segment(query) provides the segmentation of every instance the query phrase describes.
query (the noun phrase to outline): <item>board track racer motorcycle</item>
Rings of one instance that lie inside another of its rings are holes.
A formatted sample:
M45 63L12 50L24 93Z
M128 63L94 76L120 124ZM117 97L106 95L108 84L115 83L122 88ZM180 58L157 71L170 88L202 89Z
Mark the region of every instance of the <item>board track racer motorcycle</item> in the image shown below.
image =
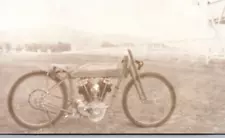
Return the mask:
M122 104L123 110L126 116L132 123L138 127L159 127L169 120L175 109L176 101L176 97L174 88L168 80L158 73L148 72L140 72L144 64L144 61L135 60L130 49L127 49L128 54L124 56L120 61L121 61L115 68L109 64L107 69L99 69L102 67L98 66L95 70L93 66L85 69L72 69L68 66L59 64L52 65L50 69L46 71L42 70L38 71L33 71L22 76L14 83L9 92L8 97L8 109L11 116L16 123L24 128L33 129L39 129L51 126L64 117L73 116L86 118L94 122L98 122L103 119L109 107L112 107L113 102L119 91L121 90L120 85L126 78L129 78L126 83L122 97ZM165 108L159 107L160 113L153 115L157 106L153 104L158 102L158 98L153 97L154 94L159 94L161 98L165 98L167 93L168 97L163 101L169 107ZM30 82L30 78L35 78L35 85L27 84L20 94L17 91L24 82ZM156 79L152 82L158 81L162 83L162 87L155 84L151 86L150 81L142 82L145 79ZM19 104L15 102L17 100L23 103L21 108ZM45 78L42 82L37 77L41 77ZM19 112L25 115L24 117L20 117ZM143 107L148 107L143 110L137 111ZM163 90L168 90L164 95L162 92ZM44 87L38 86L45 83ZM154 89L149 91L149 89L158 86ZM129 100L133 105L129 106ZM35 123L29 119L32 119L38 123ZM28 109L34 110L29 113ZM36 88L30 89L33 85ZM55 84L50 85L50 81ZM29 94L25 99L25 94ZM22 112L22 108L27 109ZM130 89L134 86L134 90ZM134 112L130 111L134 108ZM19 97L16 98L17 93ZM166 103L167 99L170 101ZM113 78L115 81L113 84ZM148 84L145 87L144 84ZM45 115L40 115L41 113Z

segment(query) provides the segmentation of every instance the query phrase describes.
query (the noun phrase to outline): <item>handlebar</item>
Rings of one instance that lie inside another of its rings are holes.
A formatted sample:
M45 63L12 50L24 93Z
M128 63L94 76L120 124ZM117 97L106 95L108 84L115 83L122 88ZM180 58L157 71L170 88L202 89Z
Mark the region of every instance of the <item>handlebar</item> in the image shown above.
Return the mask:
M139 70L143 67L144 63L143 61L138 60L134 60L134 61L138 66L137 70L138 69ZM126 55L122 60L121 62L123 63L124 62L128 61L128 57ZM125 66L126 66L126 65L125 64Z
M138 66L138 70L139 70L143 67L144 63L144 62L139 60L135 60L135 62Z

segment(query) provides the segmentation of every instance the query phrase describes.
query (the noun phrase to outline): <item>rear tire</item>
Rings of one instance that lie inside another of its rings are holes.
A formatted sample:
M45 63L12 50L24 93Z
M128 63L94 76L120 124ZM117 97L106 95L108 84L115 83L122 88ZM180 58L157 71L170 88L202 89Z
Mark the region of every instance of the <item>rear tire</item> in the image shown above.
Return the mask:
M18 86L23 82L27 80L26 79L37 76L46 76L47 78L47 72L43 71L35 71L26 74L22 76L14 83L9 92L8 97L8 102L7 100L8 108L9 112L11 116L16 123L22 127L30 129L39 129L53 125L63 116L64 112L62 111L61 111L50 121L41 125L33 124L28 123L19 118L16 114L13 107L13 103L14 95ZM63 97L62 98L63 103L61 108L66 109L67 107L67 103L68 95L66 91L66 87L65 83L61 83L59 86ZM58 78L49 78L52 79L54 82L59 83L60 81L60 79Z
M123 96L122 103L124 111L125 114L128 119L134 124L139 127L158 127L164 124L171 116L175 109L176 105L176 95L174 89L174 88L170 82L164 77L161 75L157 73L147 72L140 74L140 79L148 77L151 77L159 80L164 83L169 90L169 92L171 100L171 107L168 114L163 118L159 121L155 122L157 123L152 123L148 124L140 122L136 120L135 119L131 114L128 107L127 103L128 97L128 93L129 93L132 86L133 84L134 86L134 80L132 79L128 82L125 88Z

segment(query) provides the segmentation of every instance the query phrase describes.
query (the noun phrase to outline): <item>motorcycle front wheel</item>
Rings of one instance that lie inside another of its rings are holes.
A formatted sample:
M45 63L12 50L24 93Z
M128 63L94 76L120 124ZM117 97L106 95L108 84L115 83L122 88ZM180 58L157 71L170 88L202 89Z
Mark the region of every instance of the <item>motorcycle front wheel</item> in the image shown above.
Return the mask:
M144 72L146 73L140 73L140 81L141 81L143 88L145 94L147 98L147 101L142 102L140 98L136 89L132 90L131 89L135 84L135 80L133 79L130 80L125 87L123 95L122 103L124 112L127 118L134 124L139 127L158 127L162 125L166 122L168 121L175 109L176 105L176 96L174 88L170 82L164 77L161 74L149 72ZM156 90L156 93L154 94L158 94L160 98L164 98L166 99L162 100L162 101L166 106L169 105L169 107L165 108L156 108L156 106L152 104L157 102L157 98L153 98L153 95ZM144 86L144 82L142 82L145 79L154 79L153 84L155 85L150 86L150 80L146 82L147 86ZM163 85L159 86L155 84L157 81L161 83ZM163 94L162 90L167 90L167 92ZM156 88L152 90L147 90L152 88L155 87L157 87ZM130 106L129 105L129 101L131 101L130 103L134 105ZM157 110L161 111L159 113L155 112ZM143 108L142 107L147 107L143 110L140 109ZM160 118L161 117L159 116L163 114L164 115ZM132 109L134 109L134 112L132 112ZM148 103L150 105L145 105ZM167 96L166 95L169 97L165 98L165 97ZM150 94L149 98L148 94ZM165 102L169 100L169 102ZM141 111L137 111L137 110L141 110ZM164 111L167 110L167 112ZM159 119L156 118L159 117ZM149 117L152 116L154 117Z

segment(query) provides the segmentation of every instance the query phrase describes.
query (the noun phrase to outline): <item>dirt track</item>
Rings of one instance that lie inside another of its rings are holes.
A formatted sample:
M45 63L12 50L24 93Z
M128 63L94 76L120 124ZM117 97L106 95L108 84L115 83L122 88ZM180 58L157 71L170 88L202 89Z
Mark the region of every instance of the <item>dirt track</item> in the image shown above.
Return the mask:
M153 62L149 61L144 68L145 72L147 70L160 73L166 77L174 85L177 96L177 107L171 119L164 125L158 128L138 128L132 124L130 122L124 115L121 104L121 93L117 98L118 102L115 102L112 108L115 113L114 119L109 119L110 114L106 115L104 121L95 124L83 119L79 120L73 120L73 119L61 121L53 128L47 128L40 131L30 131L32 133L41 133L39 132L48 133L185 133L225 133L225 106L223 106L225 103L225 88L224 84L225 80L223 70L212 66L201 66L186 64L186 62L176 64L173 62L165 64L167 62ZM1 89L0 106L1 106L0 123L0 133L24 133L29 131L19 127L10 117L6 105L6 97L9 89L13 82L22 74L34 69L20 66L14 66L2 64L0 70L1 81L0 85ZM82 64L89 59L79 57L84 60L77 60L73 57L73 61L78 61ZM36 63L41 63L42 61Z

